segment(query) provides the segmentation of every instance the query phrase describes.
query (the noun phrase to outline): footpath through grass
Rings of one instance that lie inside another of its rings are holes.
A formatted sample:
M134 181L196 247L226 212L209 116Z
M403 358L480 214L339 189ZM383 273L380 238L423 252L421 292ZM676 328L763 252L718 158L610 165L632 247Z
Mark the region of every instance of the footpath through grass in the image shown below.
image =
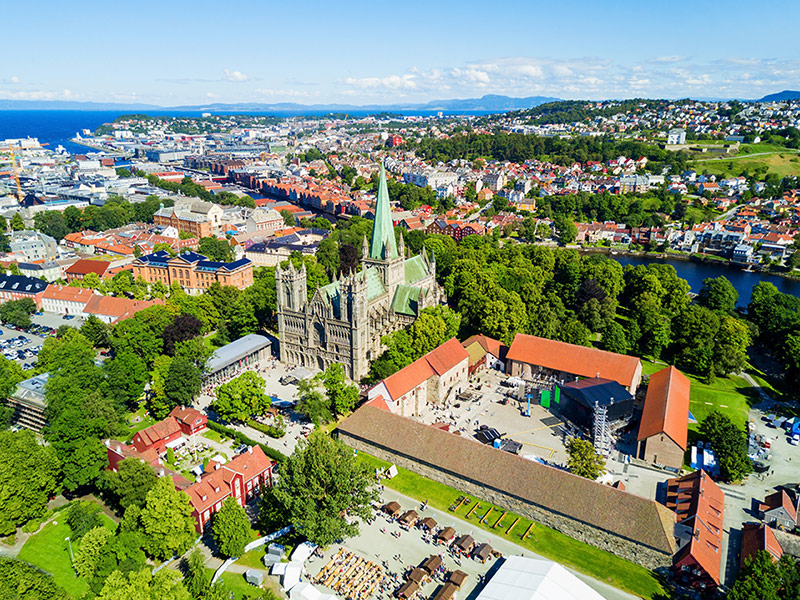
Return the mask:
M566 565L578 571L643 598L654 598L667 594L658 577L651 571L614 555L573 539L555 530L509 512L497 523L504 510L468 494L463 494L456 489L423 477L408 470L398 467L398 475L392 479L383 481L385 486L414 499L428 502L433 507L447 512L460 496L465 496L470 499L470 504L464 504L453 514L459 518L540 555ZM359 459L371 469L388 467L389 463L360 452ZM493 509L485 524L481 522L491 508ZM480 506L467 516L477 502ZM531 528L525 540L520 539Z
M66 522L66 511L61 511L37 533L28 539L17 557L51 574L56 582L75 598L80 598L88 589L88 581L77 576L72 567L67 537L71 537L71 531ZM112 530L116 529L116 525L111 519L101 512L104 526ZM72 548L73 554L77 553L80 541L72 541Z

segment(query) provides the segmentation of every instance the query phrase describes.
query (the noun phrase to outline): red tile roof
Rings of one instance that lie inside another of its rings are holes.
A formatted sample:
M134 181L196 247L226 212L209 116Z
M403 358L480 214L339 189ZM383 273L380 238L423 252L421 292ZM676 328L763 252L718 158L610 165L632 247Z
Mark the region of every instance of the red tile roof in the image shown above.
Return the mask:
M186 490L190 497L190 502L199 513L232 494L232 481L237 474L242 475L242 483L244 484L271 468L274 462L266 456L260 446L254 446L250 451L240 454L226 464L218 467L202 477L201 481L194 484ZM242 494L246 493L243 488Z
M81 275L85 275L89 273L95 273L102 277L106 272L110 266L111 263L107 261L83 259L81 259L72 264L66 271L67 274Z
M154 445L171 435L180 432L180 426L177 420L171 417L167 418L152 425L138 432L135 437L141 437L142 443L149 447Z
M518 333L513 340L507 355L507 359L530 364L583 377L600 377L614 380L628 388L633 384L640 366L640 360L634 357L524 334Z
M653 374L650 378L644 405L638 436L640 441L662 432L669 436L675 443L685 450L687 445L690 390L690 380L672 365Z
M740 555L740 567L744 567L747 559L755 554L759 551L766 551L772 556L775 561L779 560L783 554L783 550L774 533L771 527L764 524L750 523L745 523L742 529L742 539Z
M676 563L690 555L716 584L720 583L722 548L724 501L724 493L704 470L700 470L680 478L667 480L667 507L676 511L678 523L691 527L692 534L689 542L675 557Z
M95 294L94 290L83 288L55 285L50 285L44 292L42 298L47 299L59 300L86 303L88 303Z
M391 398L396 400L428 379L435 375L441 375L454 367L463 360L468 360L469 356L465 348L460 344L456 338L452 338L446 342L401 370L387 378L383 382Z
M126 298L95 295L90 298L82 312L88 314L101 315L115 318L115 322L127 318L140 311L156 304L164 304L161 299L149 301L141 300L134 300Z
M170 411L169 416L174 418L178 421L186 424L192 426L203 420L204 416L201 412L191 407L178 406L174 408Z

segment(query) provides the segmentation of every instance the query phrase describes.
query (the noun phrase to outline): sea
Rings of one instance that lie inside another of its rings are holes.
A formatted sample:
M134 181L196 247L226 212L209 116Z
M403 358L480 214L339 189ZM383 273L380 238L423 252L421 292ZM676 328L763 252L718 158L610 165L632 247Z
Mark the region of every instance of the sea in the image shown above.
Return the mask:
M0 110L0 139L32 137L38 138L40 142L49 144L48 148L52 149L61 144L69 153L85 153L87 148L69 141L79 132L84 129L94 130L101 125L112 121L122 115L134 113L155 116L173 116L200 117L203 111L172 111L168 110L154 111L48 110ZM310 110L305 112L291 111L276 111L272 112L252 111L211 112L215 115L237 114L266 115L283 117L312 116L321 116L332 112ZM468 111L452 112L443 111L445 115L461 114L466 115L486 115L488 111ZM403 115L426 116L435 116L440 111L421 111L413 113L404 111ZM347 111L354 116L365 116L376 112L375 111Z
M37 137L40 142L49 144L48 148L53 150L60 144L70 153L85 153L87 148L69 141L82 129L93 129L131 111L32 110L0 110L0 140L10 138ZM667 262L675 267L679 276L687 280L694 292L698 292L705 278L725 275L739 292L739 305L745 306L749 301L753 285L761 281L771 281L780 291L800 297L800 282L765 273L745 272L736 267L706 263L627 256L612 256L622 264L647 264L653 262ZM201 116L201 111L161 111L147 114L177 116ZM218 114L269 114L262 112L235 111L231 113L213 113ZM300 113L288 111L284 113L269 113L278 116L296 116ZM323 115L328 112L319 111L304 114ZM364 111L364 116L371 111Z

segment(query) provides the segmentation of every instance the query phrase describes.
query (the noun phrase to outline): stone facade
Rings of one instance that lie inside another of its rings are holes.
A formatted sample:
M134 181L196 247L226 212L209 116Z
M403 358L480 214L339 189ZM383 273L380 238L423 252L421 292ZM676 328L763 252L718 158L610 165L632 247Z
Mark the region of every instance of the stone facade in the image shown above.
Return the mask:
M305 265L298 270L290 263L288 269L276 268L277 308L281 361L324 370L332 363L341 363L350 379L359 380L367 374L370 362L384 352L381 337L412 324L421 310L441 302L443 294L435 279L435 258L429 259L425 251L420 255L406 259L402 237L396 244L390 213L385 177L382 170L371 243L364 241L361 271L349 274L315 291L313 297L308 300Z
M664 572L672 565L672 555L600 529L567 515L560 514L549 507L540 506L483 484L446 471L412 457L375 444L344 432L340 431L340 439L350 447L412 471L422 476L454 488L464 493L470 494L565 534L570 537L655 571Z

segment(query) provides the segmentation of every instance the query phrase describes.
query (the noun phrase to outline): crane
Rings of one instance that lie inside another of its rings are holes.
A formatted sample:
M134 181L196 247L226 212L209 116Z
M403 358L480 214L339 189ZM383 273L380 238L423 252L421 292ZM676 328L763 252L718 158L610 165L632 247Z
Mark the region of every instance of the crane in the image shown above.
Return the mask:
M18 201L22 203L24 198L20 182L17 165L16 159L13 146L9 145L8 147L2 149L2 150L10 152L11 160L13 169L13 173L16 184Z

